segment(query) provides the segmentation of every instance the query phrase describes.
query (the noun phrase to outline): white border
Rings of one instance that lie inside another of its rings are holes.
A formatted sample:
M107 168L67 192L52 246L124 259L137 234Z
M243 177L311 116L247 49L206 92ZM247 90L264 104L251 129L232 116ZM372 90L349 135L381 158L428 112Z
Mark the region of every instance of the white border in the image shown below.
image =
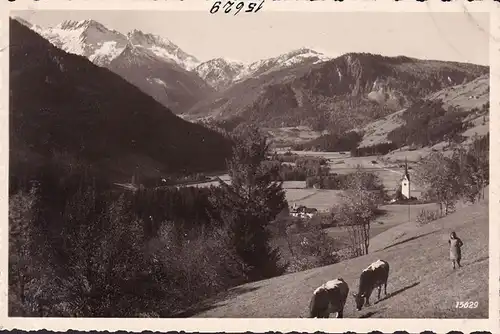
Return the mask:
M489 241L490 247L489 268L489 319L478 320L452 319L296 319L197 319L147 319L43 318L7 318L7 272L8 222L7 218L8 198L8 65L8 18L11 10L127 10L198 11L208 11L213 2L212 0L107 0L106 2L97 0L42 0L38 1L18 0L11 3L3 0L0 4L0 53L1 75L0 88L1 92L0 107L0 157L0 209L2 219L0 224L0 328L32 330L44 329L60 331L70 329L80 330L177 331L192 331L215 332L219 331L238 332L252 331L257 332L274 331L289 332L293 331L306 332L341 332L352 331L364 333L376 330L387 333L403 330L413 333L429 330L440 333L457 330L467 333L484 330L494 333L500 333L499 317L500 313L499 300L500 256L498 242L500 235L499 225L491 222L491 218L500 217L500 205L489 205L490 222ZM500 143L500 133L491 130L499 127L500 85L499 81L500 3L489 0L477 0L471 3L467 1L457 0L445 3L437 0L432 0L422 3L412 0L395 1L387 0L346 0L337 3L332 0L309 2L311 1L283 0L274 2L267 0L262 11L353 12L461 12L465 10L472 12L490 12L490 135L491 140L490 173L490 203L498 203L500 186L498 180L499 172L493 167L500 162L496 149ZM258 19L258 13L253 15Z

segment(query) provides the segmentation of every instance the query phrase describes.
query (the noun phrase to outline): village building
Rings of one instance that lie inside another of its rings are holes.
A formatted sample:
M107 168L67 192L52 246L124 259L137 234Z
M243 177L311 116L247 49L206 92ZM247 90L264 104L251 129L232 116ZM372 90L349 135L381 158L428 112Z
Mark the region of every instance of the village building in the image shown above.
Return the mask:
M305 206L301 205L299 206L298 207L296 203L294 203L290 210L290 214L292 217L303 218L303 219L307 218L311 218L318 213L318 210L314 208L309 208Z
M398 201L403 201L416 199L417 198L411 196L411 179L409 174L409 170L408 165L406 160L405 162L404 168L404 172L397 189L395 195L391 201L388 203L394 203Z
M402 180L401 181L401 194L405 199L409 199L411 198L410 187L410 176L408 170L408 165L406 161L405 164L405 169Z

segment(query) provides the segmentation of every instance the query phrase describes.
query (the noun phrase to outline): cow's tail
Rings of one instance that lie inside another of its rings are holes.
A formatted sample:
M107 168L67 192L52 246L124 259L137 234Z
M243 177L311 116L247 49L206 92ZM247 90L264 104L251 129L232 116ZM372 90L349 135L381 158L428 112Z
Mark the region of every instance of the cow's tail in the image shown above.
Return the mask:
M388 262L386 261L384 261L386 265L386 276L385 280L387 283L389 276L390 270L390 266Z

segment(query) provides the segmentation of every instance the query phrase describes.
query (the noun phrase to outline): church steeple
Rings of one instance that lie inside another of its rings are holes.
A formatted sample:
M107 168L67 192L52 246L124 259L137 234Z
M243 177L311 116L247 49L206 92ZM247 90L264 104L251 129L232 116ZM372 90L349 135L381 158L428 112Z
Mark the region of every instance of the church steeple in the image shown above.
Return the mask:
M410 180L408 169L408 166L407 157L405 157L405 166L404 175L407 179L409 182Z
M401 193L406 199L410 199L410 178L408 170L408 166L407 159L405 156L405 168L402 180L401 181Z

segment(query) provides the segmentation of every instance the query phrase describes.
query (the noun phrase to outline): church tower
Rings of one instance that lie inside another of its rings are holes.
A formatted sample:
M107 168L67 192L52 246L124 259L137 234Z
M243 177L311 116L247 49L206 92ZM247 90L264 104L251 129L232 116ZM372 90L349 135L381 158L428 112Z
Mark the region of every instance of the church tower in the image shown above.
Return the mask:
M401 181L401 193L404 198L409 199L410 199L410 178L408 170L408 166L406 158L405 159L405 169L403 177Z

